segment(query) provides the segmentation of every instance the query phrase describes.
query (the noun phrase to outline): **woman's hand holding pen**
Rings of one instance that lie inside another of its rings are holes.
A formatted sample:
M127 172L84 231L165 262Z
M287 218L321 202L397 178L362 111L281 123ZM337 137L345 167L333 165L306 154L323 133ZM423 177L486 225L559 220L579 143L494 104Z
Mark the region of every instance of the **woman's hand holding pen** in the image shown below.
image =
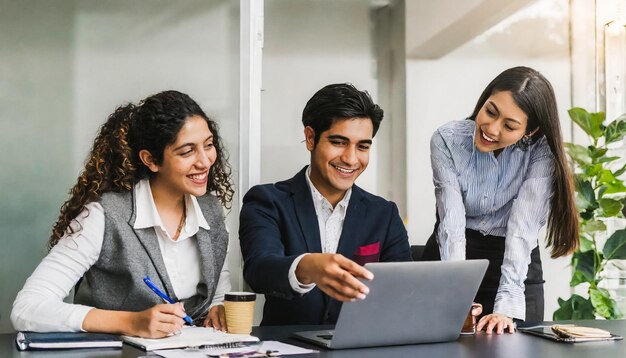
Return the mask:
M140 312L133 312L133 316L131 320L131 329L132 335L148 338L161 338L175 333L181 330L185 322L182 318L186 316L182 303L176 303L174 304L158 304L150 308Z
M185 314L182 303L174 304L158 304L148 309L138 312L109 310L105 310L94 308L89 311L83 321L82 329L88 332L94 332L111 333L149 338L161 338L177 332L181 330L184 323Z
M223 305L217 305L210 308L206 318L204 322L204 327L212 327L217 330L227 332L227 328L225 316L225 310Z

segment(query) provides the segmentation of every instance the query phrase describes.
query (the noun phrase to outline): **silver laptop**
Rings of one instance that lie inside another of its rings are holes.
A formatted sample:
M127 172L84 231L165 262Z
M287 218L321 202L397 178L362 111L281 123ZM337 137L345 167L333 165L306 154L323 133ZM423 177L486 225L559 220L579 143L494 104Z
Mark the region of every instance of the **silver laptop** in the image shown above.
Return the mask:
M366 283L371 291L364 301L347 302L343 304L334 330L295 332L292 337L333 349L443 342L457 339L488 265L488 260L468 260L464 261L446 261L370 263L364 266L374 274L374 280Z

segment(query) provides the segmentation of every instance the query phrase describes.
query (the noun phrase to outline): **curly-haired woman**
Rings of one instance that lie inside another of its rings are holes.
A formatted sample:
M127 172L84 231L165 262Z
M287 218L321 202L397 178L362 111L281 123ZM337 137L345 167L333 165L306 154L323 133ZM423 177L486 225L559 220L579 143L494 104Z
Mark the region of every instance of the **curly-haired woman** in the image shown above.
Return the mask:
M229 208L233 193L229 168L216 125L188 95L174 91L165 91L149 97L137 104L130 104L117 108L100 129L83 171L62 207L49 242L50 251L27 281L14 302L11 318L16 330L41 331L78 331L103 332L148 337L162 337L180 330L187 314L197 323L225 330L223 294L230 290L229 274L224 265L229 237L224 224L223 206ZM177 304L164 304L142 281L149 276ZM73 305L62 302L73 287L75 292Z

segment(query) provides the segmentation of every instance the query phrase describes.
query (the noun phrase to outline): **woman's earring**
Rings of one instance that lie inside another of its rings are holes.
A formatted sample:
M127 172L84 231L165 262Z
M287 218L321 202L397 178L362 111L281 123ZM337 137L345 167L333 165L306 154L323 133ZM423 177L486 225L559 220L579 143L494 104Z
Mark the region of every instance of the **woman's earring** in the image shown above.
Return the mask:
M530 146L532 143L532 139L531 135L529 135L525 134L518 142L518 147L523 151L527 151Z

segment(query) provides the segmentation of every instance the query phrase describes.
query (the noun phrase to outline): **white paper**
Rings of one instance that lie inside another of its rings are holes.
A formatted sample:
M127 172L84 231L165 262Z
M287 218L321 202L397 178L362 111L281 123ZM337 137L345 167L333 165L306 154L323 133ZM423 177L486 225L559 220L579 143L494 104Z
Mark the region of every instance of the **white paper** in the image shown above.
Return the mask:
M211 328L199 327L194 327L184 326L179 334L159 339L152 339L135 337L123 336L125 342L141 347L147 351L170 349L185 347L194 347L206 345L215 345L239 342L258 342L258 338L249 335L235 334L230 334L218 331Z
M253 354L256 352L263 353L270 351L277 351L280 356L288 355L318 353L318 351L295 346L276 341L263 341L259 344L256 344L243 347L220 349L210 349L188 350L181 349L167 350L158 350L152 352L166 358L203 358L215 356L219 356L220 354L249 352Z

